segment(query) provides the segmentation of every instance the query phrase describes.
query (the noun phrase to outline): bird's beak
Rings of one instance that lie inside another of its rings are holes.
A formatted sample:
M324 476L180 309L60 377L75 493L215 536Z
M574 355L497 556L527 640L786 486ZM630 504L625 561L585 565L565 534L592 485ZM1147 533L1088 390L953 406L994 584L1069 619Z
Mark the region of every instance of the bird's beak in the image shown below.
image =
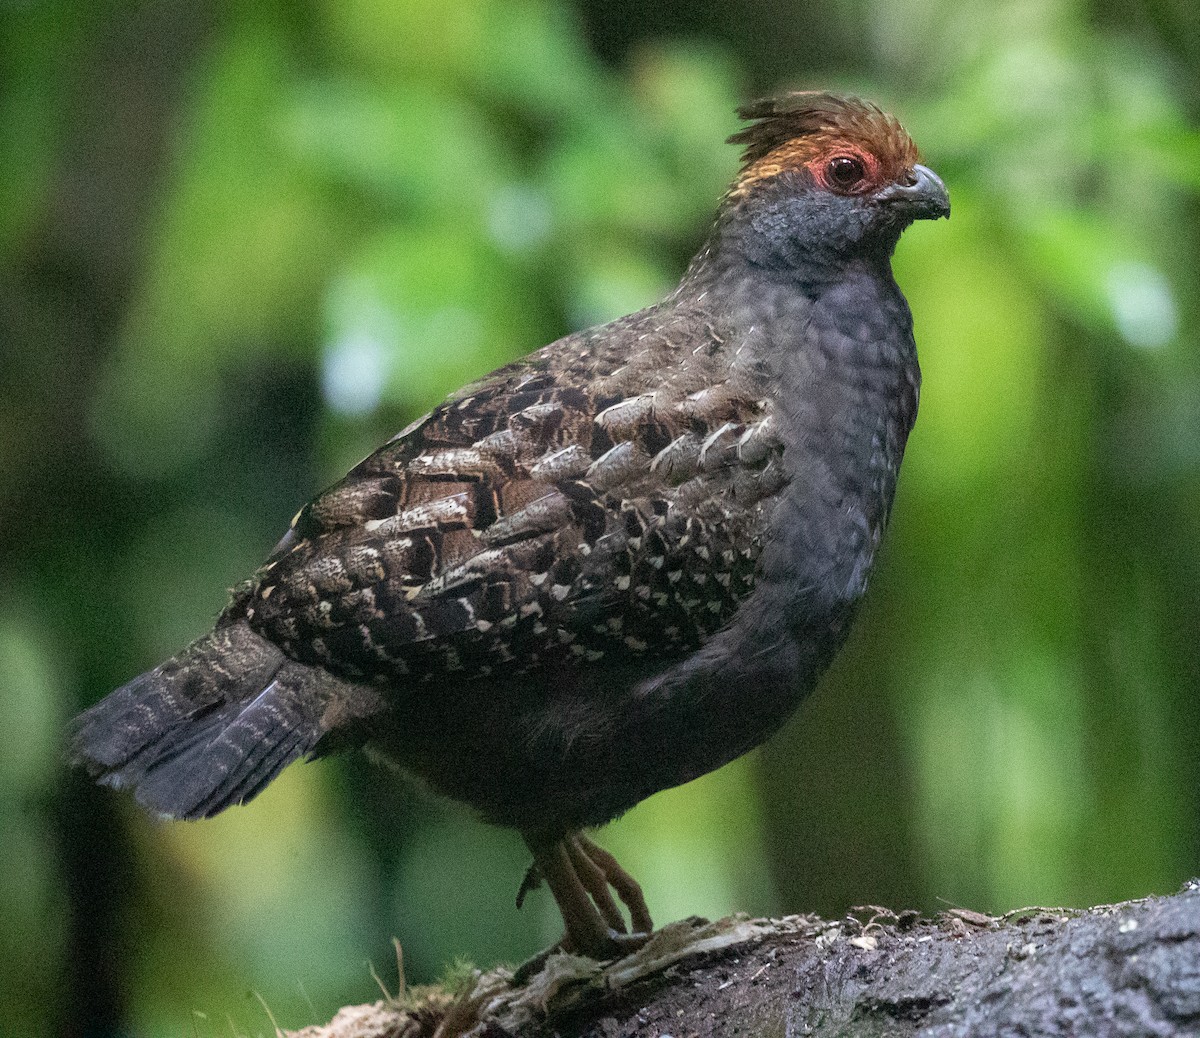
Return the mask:
M881 191L877 197L881 201L896 205L903 209L910 219L935 219L950 216L950 199L945 185L938 175L925 166L918 164L913 166L913 182L906 184L892 184Z

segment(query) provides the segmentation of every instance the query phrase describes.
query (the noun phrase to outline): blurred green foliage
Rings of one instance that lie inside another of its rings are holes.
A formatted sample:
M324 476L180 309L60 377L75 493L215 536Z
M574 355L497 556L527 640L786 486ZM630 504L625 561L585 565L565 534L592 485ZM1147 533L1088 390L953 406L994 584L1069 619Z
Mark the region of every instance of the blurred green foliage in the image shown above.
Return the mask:
M563 333L638 308L667 291L700 241L737 156L725 143L739 98L796 85L855 89L899 113L953 193L954 220L908 231L895 266L915 313L926 383L883 565L847 652L801 716L762 752L641 806L600 835L643 882L659 921L692 913L840 911L855 903L1006 909L1028 903L1081 904L1172 890L1196 870L1200 840L1200 278L1200 57L1185 45L1188 14L1148 1L1127 24L1102 4L864 0L784 10L759 0L726 17L715 3L674 11L670 31L632 38L629 19L592 2L372 0L294 6L30 2L0 10L0 544L0 903L0 1030L9 1033L269 1034L257 993L285 1027L320 1021L343 1002L376 997L367 960L390 983L390 934L402 939L411 980L429 979L456 957L517 960L558 936L548 896L511 908L526 860L519 841L356 760L292 768L255 803L200 825L160 826L61 769L61 733L70 714L198 635L308 497L452 389ZM844 43L830 58L777 44L805 36Z

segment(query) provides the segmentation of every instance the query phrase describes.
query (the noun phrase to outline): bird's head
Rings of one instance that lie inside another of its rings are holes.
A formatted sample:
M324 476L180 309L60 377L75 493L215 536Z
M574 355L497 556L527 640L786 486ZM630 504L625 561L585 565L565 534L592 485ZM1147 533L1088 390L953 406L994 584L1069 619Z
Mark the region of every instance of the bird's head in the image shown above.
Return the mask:
M933 171L920 164L916 145L897 120L873 105L853 97L815 92L797 92L744 105L738 114L751 123L728 140L744 147L741 170L722 203L721 219L736 224L742 249L751 261L769 266L836 261L858 253L890 253L904 228L915 220L949 217L950 203L946 187Z

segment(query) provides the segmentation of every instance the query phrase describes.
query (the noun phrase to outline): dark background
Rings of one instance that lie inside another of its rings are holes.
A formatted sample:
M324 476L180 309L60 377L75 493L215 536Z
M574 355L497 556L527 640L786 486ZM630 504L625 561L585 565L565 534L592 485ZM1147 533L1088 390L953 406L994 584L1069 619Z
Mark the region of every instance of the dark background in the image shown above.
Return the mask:
M1004 910L1031 903L1079 905L1173 890L1200 868L1200 156L1200 7L1176 2L841 0L815 4L328 0L299 3L6 1L0 11L0 1033L250 1035L309 1023L379 994L369 964L395 989L392 934L402 939L410 980L429 980L460 955L480 965L521 958L558 935L556 912L544 891L512 907L527 857L515 835L491 830L357 757L292 768L255 803L203 824L160 825L62 767L62 731L71 714L199 635L307 498L458 384L567 331L637 308L668 290L700 240L737 157L725 143L737 101L794 86L854 89L899 113L952 191L954 220L910 229L895 262L915 314L926 384L881 568L850 645L817 695L770 745L716 774L649 800L599 836L643 882L658 921L695 913L841 911L854 904Z

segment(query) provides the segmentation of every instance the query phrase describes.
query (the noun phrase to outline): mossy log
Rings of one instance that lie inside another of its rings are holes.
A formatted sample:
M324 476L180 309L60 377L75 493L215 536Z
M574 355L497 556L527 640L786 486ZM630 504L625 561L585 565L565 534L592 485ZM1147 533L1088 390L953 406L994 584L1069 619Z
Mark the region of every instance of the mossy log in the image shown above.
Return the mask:
M710 1036L844 1038L988 1038L992 1036L1200 1036L1200 881L1191 881L1179 894L1081 910L1029 907L998 918L957 908L933 919L871 907L831 921L807 915L760 921L735 916L712 923L692 919L663 928L639 953L605 965L565 954L551 955L539 970L515 983L513 971L502 968L469 976L458 993L439 988L407 992L396 999L343 1009L329 1025L293 1032L294 1038L546 1038L706 1038Z

